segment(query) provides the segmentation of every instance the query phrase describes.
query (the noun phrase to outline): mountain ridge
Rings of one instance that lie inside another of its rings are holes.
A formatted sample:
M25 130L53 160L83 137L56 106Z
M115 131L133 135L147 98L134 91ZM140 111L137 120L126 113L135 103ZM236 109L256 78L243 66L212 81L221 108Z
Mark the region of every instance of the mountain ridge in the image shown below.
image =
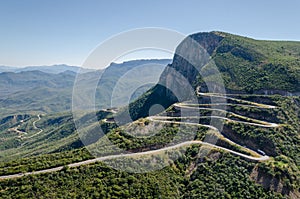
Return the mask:
M189 36L181 42L177 48L171 64L167 66L161 76L159 84L154 87L141 98L129 105L131 115L134 120L139 118L148 116L148 110L155 104L160 104L167 108L178 100L167 86L172 85L182 85L183 81L180 82L174 73L178 73L188 80L188 84L195 90L199 87L201 92L213 92L208 90L208 83L213 87L224 87L226 93L257 94L269 94L296 95L300 95L300 42L270 41L258 40L222 32L214 31L212 32L196 33ZM176 86L180 90L176 93L184 93L187 91L181 86ZM216 67L210 69L208 63L213 63ZM208 74L202 78L199 71ZM219 80L223 83L218 84ZM183 59L182 55L186 56ZM194 42L199 44L192 44Z
M79 194L107 198L133 197L192 198L298 198L300 194L299 163L299 97L280 95L252 95L261 88L282 89L287 92L298 91L296 85L298 65L298 44L282 49L282 43L259 44L254 40L229 35L227 39L213 33L204 33L193 36L195 40L207 48L208 53L194 45L188 38L178 47L173 62L167 65L158 83L129 105L129 109L133 120L122 126L115 119L118 113L122 114L123 109L102 109L96 113L97 119L93 120L94 112L79 116L79 122L84 125L84 133L79 138L76 132L71 113L17 115L4 118L0 138L6 141L0 146L5 149L1 154L0 158L7 161L1 164L0 173L4 178L8 174L14 174L10 180L0 181L1 194L4 198L13 197L34 197L51 193L52 198ZM187 139L196 140L185 150L177 150L136 159L125 155L122 151L133 153L144 152L150 154ZM119 65L113 63L107 71L106 83L108 90L102 94L110 94L119 78L126 74L126 69L116 74ZM92 163L95 156L108 156L120 151L121 160L104 162L122 170L110 168L102 163L82 165L85 161ZM169 164L164 168L144 173L148 167L157 166L164 162ZM166 110L154 117L142 118L162 111L161 106L155 111L152 106L162 105ZM196 144L208 141L219 149ZM225 128L219 128L218 124L210 122L213 117L223 124ZM217 73L223 78L225 93L220 93L222 84ZM134 173L125 172L124 168L133 166ZM85 74L81 80L95 81ZM189 99L196 97L195 101L173 104ZM280 65L280 71L271 72L276 67L276 63ZM183 109L192 110L186 115L181 114ZM256 79L265 78L265 83L255 82ZM100 135L98 127L99 123L105 136ZM280 52L266 52L266 49L276 49ZM145 165L139 174L139 162ZM88 153L87 149L96 151L96 155ZM173 156L177 159L168 160L168 156ZM212 98L218 98L217 103L213 103ZM32 185L32 178L39 179ZM254 157L246 160L241 156ZM79 167L69 167L73 163ZM51 174L38 172L51 171ZM227 151L241 155L235 156ZM30 176L17 175L23 173ZM81 148L84 142L86 148ZM75 179L81 179L80 184ZM21 176L16 180L14 176ZM211 64L213 59L215 65ZM248 89L249 85L254 87Z
M84 73L93 71L93 69L81 68L83 67L76 66L72 66L65 64L54 64L56 65L45 66L47 65L39 66L27 66L23 67L5 66L0 66L0 73L7 72L11 72L18 73L26 71L34 71L38 70L46 73L50 73L57 74L66 71L72 71L77 73L78 72Z
M57 73L48 73L44 71L36 70L31 71L9 72L0 73L0 104L2 108L0 113L6 115L8 114L19 113L20 111L31 112L32 110L36 111L40 110L40 113L59 112L70 110L72 102L72 93L75 79L82 81L81 85L85 88L89 88L93 84L97 84L100 77L104 70L94 70L94 71L77 74L76 72L68 70ZM134 60L123 63L116 64L112 64L105 69L106 73L106 77L101 82L109 87L102 89L103 93L99 96L102 100L108 92L108 89L112 90L113 82L117 81L116 77L120 78L124 74L134 68L141 65L148 64L158 65L161 71L170 60L166 59L151 59L149 60Z

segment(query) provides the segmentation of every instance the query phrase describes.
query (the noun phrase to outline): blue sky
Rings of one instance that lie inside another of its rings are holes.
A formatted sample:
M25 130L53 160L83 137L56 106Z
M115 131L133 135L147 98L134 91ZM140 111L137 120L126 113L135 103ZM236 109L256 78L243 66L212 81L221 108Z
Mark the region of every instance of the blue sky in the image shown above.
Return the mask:
M300 11L300 1L296 0L279 1L257 0L246 1L238 0L211 0L207 1L195 0L186 1L170 0L153 0L149 1L143 0L57 0L0 0L0 23L1 27L0 46L0 65L18 66L33 65L49 65L63 63L73 65L81 65L93 49L106 39L121 32L136 28L149 27L158 27L172 29L187 34L204 31L219 30L242 35L259 39L288 40L300 40Z

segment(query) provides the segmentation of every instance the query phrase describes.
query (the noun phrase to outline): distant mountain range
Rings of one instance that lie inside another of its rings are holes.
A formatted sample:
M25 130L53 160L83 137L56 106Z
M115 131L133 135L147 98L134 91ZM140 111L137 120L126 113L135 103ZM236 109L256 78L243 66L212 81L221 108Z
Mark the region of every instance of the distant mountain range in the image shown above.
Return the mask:
M67 70L54 74L40 71L5 72L0 74L0 175L15 174L18 178L25 172L49 170L53 173L6 180L0 180L0 198L24 198L42 196L55 198L81 196L100 198L140 197L147 198L300 198L300 139L299 135L300 119L300 42L262 41L221 32L191 34L177 47L173 60L136 60L119 64L113 63L104 70L77 74L73 71ZM74 96L80 97L82 105L89 104L89 98L96 97L96 110L100 107L111 106L110 95L117 92L118 106L124 105L122 98L129 93L131 97L129 106L120 108L114 114L114 109L101 110L96 112L97 120L93 120L95 112L85 114L84 109L77 109L80 114L75 126L76 117L69 112ZM119 158L73 168L67 164L84 161L96 157L111 157L120 152ZM79 82L79 95L72 95L74 79ZM147 77L155 77L158 84L139 84L147 81ZM134 71L135 67L144 64L150 65L148 69ZM141 85L133 94L127 85ZM153 117L146 117L163 111L158 105L167 108L165 112ZM100 133L99 124L106 136ZM156 169L151 172L145 173L150 168ZM189 141L190 145L183 145L185 141ZM120 87L115 89L121 79ZM92 85L99 85L95 90ZM221 93L223 88L227 94Z
M13 71L0 73L0 115L6 115L20 113L38 112L43 113L60 112L70 110L72 101L72 95L73 87L77 72L81 68L77 67L64 65L57 65L53 66L48 66L32 67L18 68ZM113 63L105 69L105 77L101 79L101 85L105 85L105 87L97 88L97 102L103 106L110 102L108 97L111 93L115 84L119 78L136 66L147 64L155 64L157 70L158 65L159 70L148 72L148 75L159 77L165 66L171 62L171 60L165 59L152 59L147 60L135 60L117 64L118 63ZM82 87L89 88L91 84L97 84L100 76L104 71L98 70L90 71L86 69L85 73L81 73L80 78ZM149 89L151 85L147 86L137 93L135 93L135 98L139 97L143 92ZM128 83L134 84L134 79L131 77L124 81ZM126 92L126 90L119 92L120 99ZM15 68L7 67L1 67L7 71ZM125 101L120 101L117 105L124 105ZM143 74L139 74L139 78L143 78Z
M78 66L71 66L63 64L59 64L61 65L43 66L36 66L18 67L4 66L0 66L0 73L7 72L12 72L16 73L28 71L33 71L37 70L42 72L49 73L57 74L62 72L69 71L76 72L76 73L80 71L81 73L90 72L94 70L92 69L84 69Z

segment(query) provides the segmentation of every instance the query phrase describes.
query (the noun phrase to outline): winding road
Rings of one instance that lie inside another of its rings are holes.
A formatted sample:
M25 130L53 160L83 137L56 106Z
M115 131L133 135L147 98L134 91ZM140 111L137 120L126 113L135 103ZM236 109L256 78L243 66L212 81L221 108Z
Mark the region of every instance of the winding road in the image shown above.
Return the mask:
M223 147L218 146L208 143L200 141L188 141L172 146L166 147L161 149L148 151L144 152L132 153L125 154L111 155L106 156L88 160L76 163L74 163L66 165L68 167L73 168L71 167L76 167L93 163L110 159L113 159L127 157L131 157L144 155L148 155L170 150L186 146L193 144L200 144L206 146L223 150L231 153L245 158L250 160L259 161L264 161L269 159L269 156L254 157L243 154ZM62 170L65 166L58 166L60 167L55 167L53 168L30 172L15 174L10 175L0 176L0 179L4 180L5 179L9 179L32 175L47 173L58 171Z
M36 126L36 122L40 121L41 119L40 115L37 115L38 119L33 122L33 125L34 129L38 130L38 132L30 136L26 137L26 139L34 137L38 135L43 132L43 129L41 129Z
M173 105L176 107L190 109L205 110L218 111L226 113L236 117L239 118L252 121L254 123L249 122L234 120L233 120L229 118L218 116L202 116L202 118L208 118L210 117L222 119L233 122L237 122L251 125L255 126L266 127L278 127L279 125L277 124L264 121L258 120L240 115L237 114L232 112L227 111L222 109L210 108L202 108L194 106L197 104L178 103ZM241 104L240 106L242 106ZM200 117L199 118L200 120Z
M223 136L219 130L214 126L188 122L176 121L169 121L176 119L197 119L216 118L233 122L240 123L253 126L257 126L267 128L274 128L280 126L279 124L269 122L255 119L240 115L223 109L213 108L207 108L209 105L210 107L217 106L225 106L229 105L260 108L265 109L273 109L277 108L276 106L258 103L250 101L229 97L225 94L209 93L202 93L197 91L197 96L206 96L228 99L244 104L229 104L225 103L205 104L178 103L172 105L175 107L187 109L198 110L203 110L218 111L226 115L230 115L244 120L251 121L250 122L235 120L226 117L218 116L190 116L182 117L160 116L153 116L149 117L150 120L159 122L168 123L173 123L189 125L194 125L207 127L217 132L228 142L246 149L253 153L257 154L257 152L245 147L238 144ZM199 107L201 106L208 106L206 107Z
M200 96L216 97L221 98L228 99L239 102L255 106L255 107L271 109L278 108L275 106L269 105L253 102L245 100L229 97L227 96L241 96L241 94L226 94L210 93L204 93L197 91L197 95ZM250 95L245 95L248 96Z
M22 137L23 141L25 139L29 139L38 135L43 132L43 129L41 129L36 126L36 122L40 121L41 119L40 115L37 115L38 119L33 122L32 125L33 123L33 128L37 130L38 130L38 132L30 136L24 137ZM25 143L24 141L21 145L22 148L27 142L28 144L28 142L27 140Z
M258 155L258 157L251 156L209 143L196 140L192 141L187 141L176 145L170 146L160 149L143 152L123 154L114 155L110 155L75 163L69 164L65 166L70 167L76 167L110 159L113 159L125 157L132 157L144 155L148 155L162 152L181 147L186 146L193 144L198 144L206 146L213 148L216 148L253 161L265 161L269 159L269 156L265 155L260 155L250 149L242 147L249 150ZM189 122L169 121L169 119L189 119L195 117L180 117L158 116L152 116L147 118L150 120L165 123L176 123L181 124L202 126L207 127L221 134L217 128L213 126L209 125L195 123ZM9 179L21 177L31 175L53 172L63 170L64 166L58 166L53 168L45 169L38 171L29 172L17 174L8 175L0 176L0 180ZM277 127L278 124L271 123L264 121L257 120L250 118L245 117L253 122L248 122L233 120L225 117L217 116L204 116L202 118L213 117L230 121L236 122L263 127ZM201 95L219 97L235 100L239 102L249 104L247 105L238 104L241 106L250 106L262 108L276 108L275 106L267 105L233 98L222 95L204 93L198 93ZM182 108L189 108L193 109L201 108L194 105L192 105L181 103L173 105ZM38 114L38 120L33 122L34 128L39 129L39 132L27 138L35 136L39 134L44 130L37 128L35 123L41 119ZM226 138L223 138L232 144L243 147ZM225 112L227 113L234 114L234 116L244 117L231 112ZM212 109L214 110L225 111L221 109ZM208 110L212 110L209 108L202 108Z
M43 129L41 129L36 126L36 122L40 121L41 119L40 115L37 115L38 119L33 122L32 125L33 123L33 128L37 130L38 130L38 132L30 136L25 137L22 139L28 139L34 137L39 134L43 132Z

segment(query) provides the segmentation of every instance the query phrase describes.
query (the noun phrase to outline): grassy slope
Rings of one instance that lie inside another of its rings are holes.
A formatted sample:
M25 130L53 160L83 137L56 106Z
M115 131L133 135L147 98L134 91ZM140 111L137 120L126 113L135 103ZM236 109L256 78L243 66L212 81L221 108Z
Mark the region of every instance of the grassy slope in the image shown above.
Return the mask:
M227 154L222 155L218 158L211 157L204 160L193 161L193 155L185 154L181 159L163 170L147 174L129 174L109 169L102 165L88 166L64 171L49 175L42 175L38 177L28 177L16 180L4 181L0 183L0 196L6 197L20 196L24 193L28 197L44 196L49 198L61 196L78 197L88 196L119 197L137 196L142 198L160 195L175 198L181 196L193 198L205 197L218 198L220 194L227 198L231 196L242 198L250 195L254 198L273 198L281 196L266 191L249 179L250 175L254 168L260 168L263 174L267 173L275 178L283 180L285 186L299 191L299 137L299 105L299 98L285 97L276 97L271 97L275 104L281 107L280 111L276 113L276 120L286 125L276 130L265 130L258 128L253 129L243 125L227 125L237 130L236 134L242 139L266 138L272 142L276 153L275 158L265 164L253 164ZM293 92L299 91L299 46L299 42L279 42L259 41L227 34L212 56L223 75L228 89L239 91L253 92L263 89L272 89ZM73 151L56 154L23 160L23 170L12 166L12 170L21 171L27 170L27 164L35 165L39 162L49 162L54 159L55 165L59 165L63 162L61 157L65 155L67 162L78 159L78 155L84 159L90 156L85 151ZM121 143L127 149L132 149L156 142L157 137L141 142L117 131L112 131L109 135L111 139ZM147 98L140 98L138 104L133 102L134 112L148 103ZM148 93L144 96L155 98L160 96L156 93ZM161 189L157 188L163 180L167 184ZM186 174L193 166L197 165L187 177ZM27 183L33 180L37 181L34 185ZM40 165L32 168L45 168ZM49 183L54 186L42 186ZM163 102L168 106L170 102ZM10 166L4 163L3 167ZM164 139L158 141L165 141L169 138ZM135 113L137 118L141 116ZM233 172L237 175L229 175ZM19 164L18 160L14 165ZM134 190L129 187L134 186Z
M235 157L229 154L216 151L212 151L208 157L202 160L197 158L198 147L190 147L187 152L176 161L169 166L161 170L148 173L136 174L113 170L101 163L93 165L84 166L74 169L65 168L63 171L48 175L31 176L18 179L9 180L0 182L0 197L5 198L15 198L19 197L24 198L58 198L62 197L73 198L175 198L218 198L222 197L226 198L230 198L234 197L239 198L284 198L279 194L267 191L252 181L248 177L255 165ZM194 172L186 173L193 167ZM158 156L156 161L160 161ZM197 167L192 166L196 163ZM131 161L129 159L123 161Z
M191 35L191 38L193 38L207 49L221 74L225 87L229 92L246 93L263 93L267 90L271 94L275 93L284 94L300 92L300 42L278 41L268 41L258 40L220 32L212 32L210 33L202 33ZM214 76L209 76L202 77L198 75L195 79L190 79L190 75L196 76L195 73L199 73L192 66L178 56L174 56L173 62L164 71L165 76L161 78L161 85L157 85L151 89L137 100L129 105L129 111L133 120L147 116L151 106L155 104L161 104L166 108L178 100L164 87L166 79L166 74L168 69L175 69L189 80L191 85L195 88L199 85L205 87L203 77L206 81L219 82ZM191 55L192 59L198 55L193 55L195 50L192 49L190 53L183 44L183 51ZM172 80L169 76L167 80L171 86L177 79ZM209 71L209 64L208 67L203 67L201 72Z
M111 96L116 84L121 79L126 86L139 84L139 80L145 78L142 76L137 76L141 79L133 78L138 75L131 74L132 71L135 67L141 67L144 65L155 65L155 71L151 71L150 66L147 71L143 71L144 75L151 79L157 78L166 65L171 61L167 59L154 59L152 60L135 60L126 62L119 64L112 64L106 69L104 74L102 77L99 86L98 83L99 79L103 71L95 71L82 74L76 76L76 73L71 72L67 72L56 74L45 73L40 71L29 71L17 73L0 73L0 117L8 116L14 114L22 114L26 113L30 114L45 113L54 113L66 111L70 111L72 106L72 94L75 79L77 78L78 82L77 86L83 87L82 91L95 93L89 89L98 84L97 90L95 94L98 100L96 106L102 108L106 108L111 105ZM118 103L115 105L123 105L127 103L127 88L125 89L119 85L119 89L116 91L118 95L114 94L119 98L113 100ZM145 90L151 88L151 85L142 85L146 87L134 93L134 96L128 96L135 99L141 95Z
M6 140L6 142L2 143L1 146L5 146L5 148L2 147L0 153L0 160L4 161L16 159L22 157L29 157L35 155L44 154L62 150L68 146L73 146L74 149L77 146L73 143L77 143L78 137L75 132L75 127L70 113L60 113L51 115L43 116L40 121L37 121L38 117L35 115L31 115L22 122L18 121L12 122L7 128L0 130L0 137ZM26 134L19 134L15 132L11 132L7 131L10 127L15 127L19 125L18 130L28 133ZM42 128L43 132L36 135L40 130L33 127L33 122L37 120L36 125L38 128ZM79 142L77 147L83 146Z
M212 57L223 76L226 88L233 90L251 92L262 90L279 90L291 92L300 92L300 42L276 41L265 41L252 39L224 33L216 33L225 36L216 50Z
M273 157L269 162L256 164L244 162L237 157L237 165L242 161L247 173L242 175L226 178L226 172L232 172L236 169L239 169L235 172L243 172L239 168L235 168L234 164L230 163L231 155L225 163L220 158L220 164L212 163L194 163L200 171L194 170L190 174L191 179L186 181L186 185L190 192L186 192L187 196L201 194L210 194L199 191L198 188L205 186L211 191L213 185L228 190L228 194L232 195L237 194L231 186L225 184L232 180L238 181L249 177L255 168L259 169L261 175L267 175L279 180L289 190L295 190L299 189L299 160L300 162L299 136L297 130L300 120L295 102L300 102L299 97L289 97L272 96L268 97L264 97L264 101L268 100L271 104L278 105L280 108L273 111L263 111L265 119L283 124L281 127L275 129L255 128L247 125L232 123L225 123L225 127L234 129L235 135L238 139L236 141L243 145L251 146L251 141L258 146L252 146L255 149L260 148L266 151L274 151ZM65 151L58 153L51 153L47 155L42 155L31 158L20 159L2 164L0 172L2 174L22 172L47 168L87 159L92 157L86 150L80 149ZM148 138L138 138L128 134L125 131L118 128L108 134L108 137L112 142L120 147L130 151L137 151L148 150L154 147L162 147L172 139L177 130L176 125L173 127L168 125L164 128L162 128L160 132ZM248 108L244 109L233 107L231 111L246 115L249 114L253 117L262 113L255 108ZM71 170L69 174L54 174L62 177L62 181L67 181L73 175L83 175L82 178L86 178L86 173L79 172ZM101 141L91 146L100 149L102 155L112 153L111 148L105 144L103 148ZM45 124L51 120L52 125L59 124L63 117L54 117L40 122ZM216 170L209 171L213 175L219 175L223 178L217 179L212 179L204 173L210 166ZM181 174L176 173L176 179L184 173L189 171L189 163L186 162L177 167L184 168ZM139 129L143 127L147 121L141 120L128 127ZM205 128L200 128L196 136L197 139L202 139L205 134ZM240 185L240 189L248 190L247 185L255 186L253 181L249 181L246 185ZM263 99L262 98L244 96L243 99L255 101ZM40 179L50 181L53 175L45 175ZM64 188L56 188L57 193L65 192ZM159 173L164 179L166 169ZM210 178L206 182L214 184L206 184L204 180L198 180L205 178ZM74 192L81 192L82 187L79 186ZM24 181L18 180L15 182L26 183L25 178ZM268 141L269 145L265 145L264 140ZM152 182L147 186L151 186L156 182ZM158 175L153 173L148 176L152 179L151 175ZM61 138L57 137L58 144ZM47 188L41 187L41 191ZM249 192L253 195L253 189ZM178 165L170 167L173 169ZM88 168L94 170L92 166ZM228 166L233 168L224 168ZM144 183L144 181L140 181L139 183ZM263 191L259 193L263 195ZM128 188L124 187L125 191ZM239 141L245 141L244 143Z

